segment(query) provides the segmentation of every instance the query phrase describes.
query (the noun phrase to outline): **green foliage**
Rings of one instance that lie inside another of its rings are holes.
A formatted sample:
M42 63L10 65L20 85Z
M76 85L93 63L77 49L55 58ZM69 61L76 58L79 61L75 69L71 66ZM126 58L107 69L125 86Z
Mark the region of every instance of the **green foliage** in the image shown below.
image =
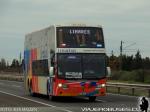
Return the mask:
M133 56L122 55L122 57L119 56L119 57L113 55L107 58L109 58L108 66L110 66L113 72L112 71L112 75L111 79L114 80L124 81L131 82L149 83L150 83L150 58L148 57L142 59L139 49L136 54L134 55L136 56L131 55ZM120 61L121 58L122 63L119 63ZM119 65L120 67L117 66ZM121 67L121 71L120 69ZM115 63L116 62L118 63Z
M113 55L109 57L108 58L108 66L110 66L112 70L117 71L117 70L130 71L142 69L150 69L150 59L149 57L143 58L142 58L139 49L135 55L134 57L133 55L129 56L125 55L119 56L118 57ZM139 74L141 73L139 72L138 72Z
M19 61L17 59L13 59L11 66L12 67L19 67Z
M7 67L6 62L6 61L3 57L0 61L0 70L3 70Z
M135 82L150 83L150 71L149 70L145 70L139 69L140 70L126 71L113 71L112 73L111 80L117 80L122 81Z
M11 62L10 67L8 62L9 61L7 61L3 58L1 59L0 60L0 72L17 72L21 73L22 71L22 66L24 62L24 60L22 60L22 63L18 63L20 62L16 59L13 59L12 64Z
M146 70L145 72L144 70L144 81L145 83L149 83L150 85L150 70Z
M122 69L125 70L131 71L134 67L134 64L133 66L134 62L134 58L132 54L132 56L128 56L124 55L122 57Z
M135 55L134 64L134 69L141 69L142 67L142 60L141 55L139 49Z

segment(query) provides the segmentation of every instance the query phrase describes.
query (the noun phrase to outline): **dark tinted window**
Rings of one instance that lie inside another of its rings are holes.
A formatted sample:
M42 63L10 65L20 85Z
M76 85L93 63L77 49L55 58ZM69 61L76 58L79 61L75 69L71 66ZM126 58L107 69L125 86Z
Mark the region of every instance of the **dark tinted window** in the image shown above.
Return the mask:
M77 78L90 79L101 78L106 76L106 58L105 54L75 54L71 53L73 54L58 54L58 62L57 60L58 64L58 76L62 78L67 78L65 77L69 76L69 78Z
M44 76L48 76L49 72L48 67L48 60L46 59L44 60L36 60L32 62L32 73L33 75Z
M82 78L81 63L81 56L79 55L71 54L67 55L69 54L62 54L58 56L58 74L60 77L64 77L65 74L65 78L70 78L68 77L73 78ZM74 75L75 74L77 75Z
M105 72L105 65L106 67L105 63L106 65L105 59L105 55L89 54L91 55L86 54L84 55L83 56L83 75L84 73L83 78L91 78L95 77L97 78L104 77L106 75Z

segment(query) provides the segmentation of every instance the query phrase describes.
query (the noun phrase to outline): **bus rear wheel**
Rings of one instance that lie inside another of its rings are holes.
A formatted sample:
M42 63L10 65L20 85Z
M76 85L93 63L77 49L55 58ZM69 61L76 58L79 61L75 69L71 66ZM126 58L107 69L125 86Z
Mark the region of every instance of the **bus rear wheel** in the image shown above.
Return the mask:
M94 102L96 100L96 96L89 96L89 100L90 102Z
M32 89L32 84L30 84L29 88L29 92L30 96L35 96L35 94Z

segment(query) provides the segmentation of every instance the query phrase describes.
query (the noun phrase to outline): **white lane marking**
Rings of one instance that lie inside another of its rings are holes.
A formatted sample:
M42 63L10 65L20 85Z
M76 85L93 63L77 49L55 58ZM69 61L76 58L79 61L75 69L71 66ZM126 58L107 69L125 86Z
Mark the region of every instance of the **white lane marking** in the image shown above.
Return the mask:
M21 86L15 85L11 85L14 87L21 88Z
M96 101L99 101L104 103L107 102L107 101L96 99Z
M2 93L12 96L22 99L30 101L43 105L50 107L56 107L56 106L45 103L38 101L27 98L13 94L2 91L0 91ZM73 112L71 111L66 109L58 108L58 109L68 112Z
M2 91L0 91L2 93L12 96L26 100L27 100L37 103L51 107L57 107L52 105L51 105L41 102L27 98L23 97L13 94Z
M58 107L59 110L62 110L68 112L74 112L66 109L65 109Z

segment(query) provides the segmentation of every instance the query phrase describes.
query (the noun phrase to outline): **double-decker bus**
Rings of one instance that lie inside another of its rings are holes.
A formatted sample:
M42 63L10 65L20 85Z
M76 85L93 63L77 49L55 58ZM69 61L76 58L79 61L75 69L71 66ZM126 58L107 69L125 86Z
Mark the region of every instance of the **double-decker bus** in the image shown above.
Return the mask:
M53 25L49 27L38 31L27 34L25 38L24 56L24 60L25 64L24 63L25 86L26 91L28 91L30 95L38 94L42 94L47 95L52 99L56 96L84 96L88 97L90 101L95 101L97 96L104 96L106 93L106 74L107 70L106 63L106 56L104 40L103 31L101 26L97 26L75 25Z

